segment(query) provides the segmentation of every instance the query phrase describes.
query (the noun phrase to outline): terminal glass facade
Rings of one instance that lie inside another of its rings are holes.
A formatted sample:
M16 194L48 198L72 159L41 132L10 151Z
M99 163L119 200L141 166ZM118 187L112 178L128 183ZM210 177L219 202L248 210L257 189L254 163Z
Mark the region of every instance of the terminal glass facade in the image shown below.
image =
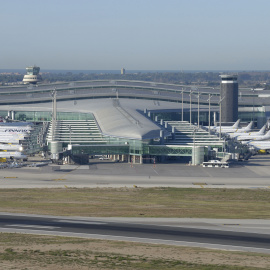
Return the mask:
M19 121L40 122L47 122L51 121L52 116L51 115L52 113L48 111L49 112L41 111L14 111L14 120ZM82 113L62 112L58 112L57 115L57 120L94 120L94 116L92 114L86 113ZM0 111L0 116L5 117L8 115L8 111Z

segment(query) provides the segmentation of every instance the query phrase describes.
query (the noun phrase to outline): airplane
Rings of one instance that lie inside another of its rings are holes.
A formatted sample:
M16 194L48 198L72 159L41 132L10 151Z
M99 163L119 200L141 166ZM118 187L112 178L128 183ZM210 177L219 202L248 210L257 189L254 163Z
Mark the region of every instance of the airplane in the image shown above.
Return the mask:
M222 129L221 127L221 133L229 134L230 133L235 133L235 132L239 133L250 132L252 130L253 122L252 120L246 127L240 128L232 128ZM217 132L215 133L220 133L218 132L220 131L218 127L215 131Z
M247 143L247 145L254 148L258 150L270 150L270 141L268 140L266 141L251 141Z
M0 150L11 150L15 151L14 150L18 151L22 151L23 149L22 145L18 144L6 144L0 143Z
M240 120L239 118L234 124L235 125L229 126L221 126L221 130L230 129L235 129L235 130L239 128ZM218 126L210 126L210 130L214 130L214 131L218 129L219 131L220 127ZM206 128L208 128L207 125Z
M2 153L0 150L0 158L8 158L19 159L23 159L28 157L21 152L16 151L10 152L3 151Z
M248 136L259 135L264 135L266 129L266 125L264 125L259 131L253 132L249 132L248 134L248 132L244 135L243 134L243 132L236 132L229 134L231 138L236 138L238 141L238 137L243 136Z
M33 131L33 123L25 122L8 122L4 123L0 123L0 132L6 132L21 133L19 132L25 133L29 133L32 129Z
M30 127L4 127L0 126L0 132L5 133L3 132L8 133L31 133L29 132L33 129Z
M16 134L4 133L0 132L0 143L12 143L19 144L21 140L25 140L29 137L28 134Z
M0 125L0 144L3 143L12 143L19 144L20 139L21 140L24 140L28 138L30 134L32 127L30 126L23 126L25 127L18 126L14 126L10 127Z
M239 135L237 138L236 136L236 140L241 141L263 141L269 139L270 139L270 129L267 133L263 134L258 132L259 133L253 133L255 134L250 133L245 135Z

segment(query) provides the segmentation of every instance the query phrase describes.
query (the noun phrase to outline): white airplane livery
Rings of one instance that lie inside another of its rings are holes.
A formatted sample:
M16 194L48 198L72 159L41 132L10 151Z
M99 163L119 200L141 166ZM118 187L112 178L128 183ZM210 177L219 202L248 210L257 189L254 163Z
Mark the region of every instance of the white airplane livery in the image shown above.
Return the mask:
M6 144L0 143L0 150L4 150L15 151L22 151L23 149L22 145L18 144L12 144L8 143Z
M10 123L6 122L8 123L0 123L0 143L12 143L19 144L19 140L23 140L30 135L31 130L33 130L33 124L31 123L25 122L19 123L21 122L14 122Z
M226 130L230 129L235 130L239 129L240 119L238 119L235 123L234 125L230 126L221 126L221 130ZM218 126L210 126L210 130L216 131L219 132L220 127Z
M0 150L0 158L7 158L22 159L26 158L28 157L21 152L17 151L9 152L11 151L4 152L6 151L1 152Z
M247 143L247 145L254 148L258 150L270 150L270 141L268 140L264 141L251 141Z
M250 132L252 130L253 122L252 120L246 127L240 128L235 128L229 127L222 129L222 126L221 129L221 133L226 134L235 133L235 132L239 133ZM220 132L219 128L218 127L215 131L218 133Z
M265 125L257 132L246 132L245 134L237 132L233 133L230 134L231 139L232 138L237 138L235 139L239 140L239 138L245 137L250 138L251 141L252 137L253 136L257 135L261 136L259 135L264 135L266 129L266 125Z
M23 152L23 148L20 142L28 138L30 135L31 130L33 130L33 123L25 122L0 122L0 158L6 158L23 159L27 157Z
M270 130L265 134L261 134L263 135L258 134L250 135L245 135L237 137L237 140L240 141L262 141L270 139Z

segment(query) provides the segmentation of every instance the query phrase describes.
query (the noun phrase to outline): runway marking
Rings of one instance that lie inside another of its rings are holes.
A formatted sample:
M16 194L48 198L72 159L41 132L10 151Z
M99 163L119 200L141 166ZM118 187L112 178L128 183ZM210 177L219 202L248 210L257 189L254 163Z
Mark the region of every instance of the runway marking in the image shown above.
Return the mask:
M104 222L100 222L92 221L94 222L88 221L79 221L73 220L75 221L70 220L66 220L62 219L64 220L53 220L56 222L62 222L76 224L82 224L97 225L102 225L109 224Z
M60 228L62 227L48 226L33 225L17 224L10 224L12 225L7 225L5 226L12 227L18 227L29 228L33 228L48 229L55 229Z
M70 173L74 171L80 167L80 165L76 167L67 173L62 176L63 177L64 177ZM59 178L57 179L51 179L54 181L60 181L67 180L63 178Z
M191 246L207 248L218 249L241 251L252 251L257 252L270 253L270 249L245 246L238 246L219 244L215 244L204 242L202 243L198 242L180 241L160 239L150 238L131 237L125 236L104 235L100 234L75 233L65 232L43 231L35 230L31 230L28 232L22 229L15 228L13 229L17 231L21 231L24 233L31 234L35 232L39 235L60 235L70 237L92 238L95 239L103 239L120 241L124 240L134 242L139 242L154 243L172 245ZM4 231L9 230L6 228L0 228L0 231ZM204 247L206 243L209 247Z

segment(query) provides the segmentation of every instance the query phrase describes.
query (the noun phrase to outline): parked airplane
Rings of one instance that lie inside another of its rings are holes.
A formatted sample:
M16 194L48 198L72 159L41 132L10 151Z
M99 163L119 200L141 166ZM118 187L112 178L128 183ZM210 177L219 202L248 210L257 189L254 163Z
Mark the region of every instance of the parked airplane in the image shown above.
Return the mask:
M222 126L221 125L221 130L230 129L235 129L235 130L239 128L240 120L239 118L234 124L235 125L229 126ZM210 126L210 130L216 131L214 130L219 130L220 128L219 126ZM206 128L208 128L207 126Z
M0 150L11 150L15 151L14 150L18 151L22 151L23 149L22 145L18 144L8 144L8 143L6 144L0 143Z
M262 134L256 133L258 134L253 134L241 135L236 138L239 141L262 141L270 139L270 129L266 134Z
M34 128L30 127L26 126L27 127L17 127L19 126L13 127L14 126L10 127L11 126L6 127L0 126L0 132L7 133L30 133L30 131Z
M12 134L4 133L0 132L0 143L12 143L19 144L21 140L25 140L28 136L28 134Z
M7 122L5 123L0 123L0 132L15 133L29 133L32 129L33 131L33 124L28 122Z
M16 151L12 152L7 152L5 151L1 152L0 150L0 158L7 158L22 159L26 158L28 157L21 152Z
M221 133L226 134L235 133L235 132L239 133L250 132L252 130L253 122L252 120L246 127L235 129L236 128L232 128L222 129L221 127ZM220 130L218 129L216 129L216 131L218 134Z
M253 121L252 121L245 127L234 130L230 129L226 130L223 131L222 129L222 133L226 133L227 134L231 137L235 136L233 135L235 134L239 134L237 135L241 134L246 133L251 131L253 126ZM217 132L219 132L218 130Z
M243 135L243 133L242 132L238 132L232 133L230 135L231 138L236 138L238 140L239 137L246 136L262 135L264 135L266 129L266 125L265 125L257 132L258 131L254 132L248 132ZM250 138L252 139L251 136Z
M20 139L21 140L24 140L29 136L31 131L34 128L28 123L20 123L19 125L17 122L15 126L15 123L1 123L0 126L0 143L6 143L19 144Z
M268 140L264 141L251 141L247 143L247 145L254 148L258 150L269 150L270 148L270 141Z

